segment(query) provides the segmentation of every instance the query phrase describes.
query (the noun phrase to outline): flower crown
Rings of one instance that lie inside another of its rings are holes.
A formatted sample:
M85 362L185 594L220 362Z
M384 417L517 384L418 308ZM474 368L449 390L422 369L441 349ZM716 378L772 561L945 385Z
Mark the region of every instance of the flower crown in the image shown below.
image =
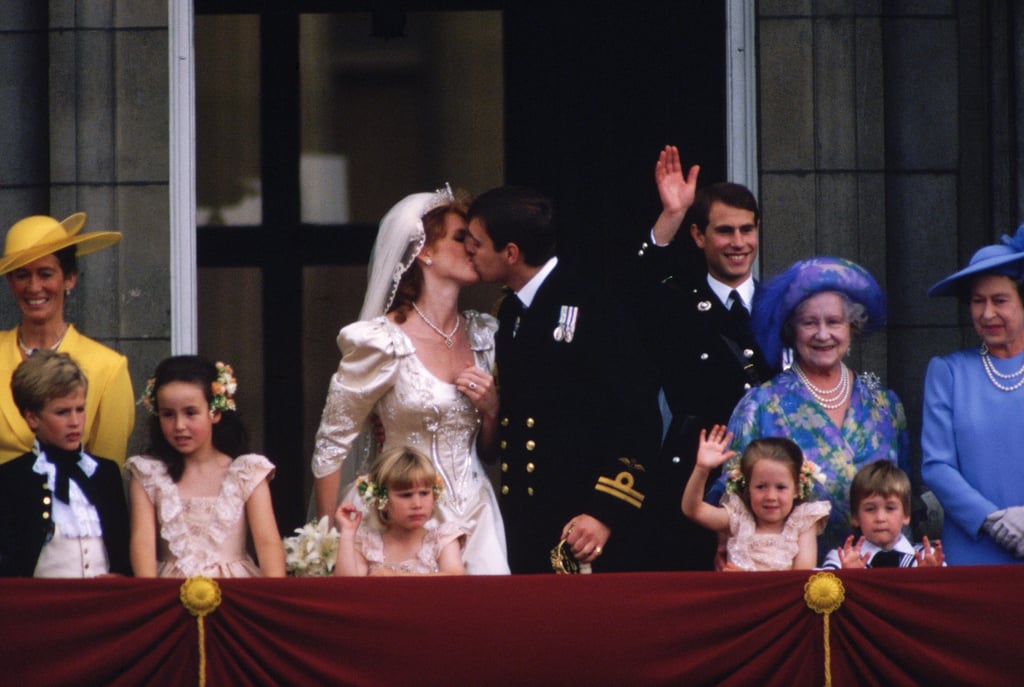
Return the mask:
M217 375L211 385L212 397L210 403L210 410L211 414L217 411L235 411L237 407L234 398L237 387L237 381L234 376L233 368L229 365L218 360L215 364ZM138 402L152 415L156 415L155 377L149 377L146 382L143 393Z
M807 501L813 496L815 483L824 485L826 481L826 476L819 466L809 460L804 460L800 472L797 486L798 498L803 501ZM746 482L738 463L726 474L726 489L728 493L741 494L746 488Z
M371 508L376 501L376 508L381 511L385 510L387 506L389 497L387 487L370 480L369 475L360 475L357 479L356 483L358 492L367 508ZM437 475L432 486L433 497L438 500L443 490L443 483L441 477Z

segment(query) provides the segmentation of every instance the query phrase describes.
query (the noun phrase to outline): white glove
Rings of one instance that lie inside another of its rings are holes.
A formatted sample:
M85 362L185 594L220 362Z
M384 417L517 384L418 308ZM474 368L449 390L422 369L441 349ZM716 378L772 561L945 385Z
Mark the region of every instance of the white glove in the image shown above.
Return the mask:
M1019 557L1024 555L1024 506L1015 506L994 512L987 517L983 527L996 543Z

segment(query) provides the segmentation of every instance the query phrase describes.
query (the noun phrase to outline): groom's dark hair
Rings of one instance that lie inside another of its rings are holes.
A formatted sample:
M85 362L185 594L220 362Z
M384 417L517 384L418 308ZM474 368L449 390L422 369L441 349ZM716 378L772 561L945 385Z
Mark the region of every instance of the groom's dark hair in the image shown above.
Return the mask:
M467 221L478 219L493 242L495 250L500 251L510 243L514 243L519 249L526 265L539 266L555 255L557 250L556 229L553 219L553 204L549 198L530 188L515 186L503 186L485 192L476 198L469 207Z

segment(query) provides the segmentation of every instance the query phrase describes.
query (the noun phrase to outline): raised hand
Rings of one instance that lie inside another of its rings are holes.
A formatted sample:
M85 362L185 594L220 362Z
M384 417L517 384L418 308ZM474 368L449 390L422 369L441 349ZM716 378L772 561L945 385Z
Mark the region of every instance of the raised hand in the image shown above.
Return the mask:
M654 226L655 241L663 245L671 242L675 237L687 211L693 203L700 167L696 165L692 166L684 177L677 147L669 145L662 150L655 167L655 179L662 205L662 212Z
M937 539L932 547L927 536L922 536L922 542L923 546L921 551L915 551L915 557L917 561L918 567L941 567L944 562L944 555L940 541Z
M669 145L662 150L655 167L655 179L664 210L673 213L684 214L693 203L700 167L696 165L692 166L684 177L677 147Z
M723 464L736 455L735 451L728 449L733 437L732 433L727 431L726 427L722 425L714 425L709 432L705 429L701 429L696 461L697 466L710 470Z
M339 532L349 531L354 532L358 527L362 519L363 515L357 506L351 503L347 503L339 506L335 514L335 519Z
M862 569L867 567L862 552L862 547L865 540L862 535L854 544L854 535L849 535L843 546L837 548L837 550L844 569Z

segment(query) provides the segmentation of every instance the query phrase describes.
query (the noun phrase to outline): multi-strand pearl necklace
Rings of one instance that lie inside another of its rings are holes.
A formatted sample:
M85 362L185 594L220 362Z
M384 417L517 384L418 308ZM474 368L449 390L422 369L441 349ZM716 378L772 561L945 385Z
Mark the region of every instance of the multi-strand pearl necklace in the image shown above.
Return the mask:
M459 330L461 323L461 318L457 313L455 326L450 333L445 333L429 319L418 307L414 301L412 305L413 308L424 322L434 331L443 338L447 348L451 349L454 344L453 338Z
M1015 390L1024 386L1024 364L1016 371L1008 374L1004 374L997 370L992 362L987 345L983 343L980 352L983 368L990 382L998 389L1005 392L1010 392ZM1005 385L996 379L997 377L1006 380L1012 380L1018 378L1015 382L1009 385Z
M815 400L824 408L828 410L833 410L843 407L849 399L851 391L850 376L848 369L845 364L841 362L840 379L836 386L831 389L822 389L812 384L797 362L792 365L793 370Z

